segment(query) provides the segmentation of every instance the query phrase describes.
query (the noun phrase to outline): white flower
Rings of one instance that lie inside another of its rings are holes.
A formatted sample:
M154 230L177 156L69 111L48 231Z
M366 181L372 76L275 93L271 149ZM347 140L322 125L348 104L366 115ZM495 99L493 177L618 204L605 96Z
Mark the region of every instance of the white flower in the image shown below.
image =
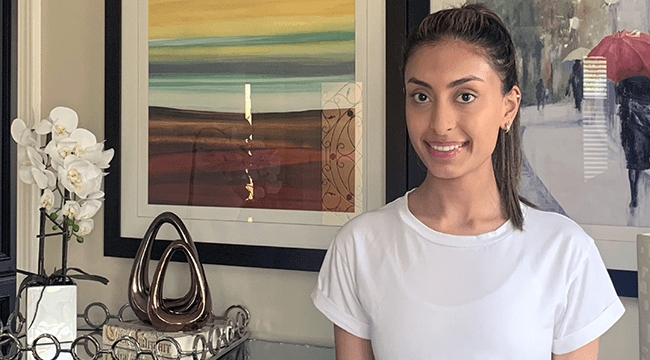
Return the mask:
M63 167L58 173L61 184L69 191L74 193L84 200L88 195L97 191L100 189L104 174L100 168L86 160L80 159L74 155L69 155L64 161Z
M94 221L91 219L85 219L87 220L82 220L77 223L79 227L79 229L76 233L77 235L82 236L89 234L93 229L94 227Z
M40 198L40 208L44 208L45 210L49 212L52 208L54 204L55 199L54 194L50 189L45 189L42 194Z
M11 125L11 133L12 137L17 144L23 146L37 146L36 138L36 134L31 131L26 125L23 119L15 118Z
M72 132L68 138L61 139L57 142L53 140L46 146L45 151L52 159L52 165L55 169L59 170L63 165L65 158L70 155L74 155L81 159L87 160L101 168L108 168L108 163L112 158L113 149L110 150L111 156L107 159L103 151L104 143L97 143L95 135L91 132L82 128L78 128Z
M98 143L94 134L86 129L78 128L78 115L73 109L59 106L53 109L47 118L42 120L32 130L22 119L16 118L11 125L11 136L18 145L19 165L19 177L24 182L37 185L44 190L39 200L39 208L49 212L55 212L74 220L78 230L71 233L80 236L88 234L94 229L93 218L101 208L105 193L100 190L105 174L103 170L107 168L115 153L113 149L104 150L104 142ZM40 135L51 134L51 139L44 149L40 148ZM63 193L63 188L68 191Z
M95 135L91 132L82 128L80 128L73 131L70 135L70 139L77 141L72 152L78 157L89 161L94 164L96 164L102 160L102 151L104 146L103 143L97 143Z
M20 160L19 178L24 182L30 184L36 184L40 189L51 188L55 186L56 182L56 176L51 171L46 169L42 155L37 150L32 147L20 147L18 153Z
M102 202L98 200L87 200L84 201L76 218L79 220L86 220L91 218L97 213L101 206Z
M60 106L53 109L47 119L43 119L35 128L35 131L39 134L44 135L52 132L52 139L57 142L68 137L77 128L78 122L78 116L76 112L69 108Z
M109 164L112 159L114 155L114 149L108 149L110 150L102 151L102 159L95 164L99 167L99 168L104 169L108 168L110 166Z
M105 193L103 191L99 190L89 194L86 199L91 200L103 200L103 198L105 195Z
M74 148L77 142L69 138L65 138L58 142L51 140L46 146L44 150L46 154L50 157L52 166L55 170L59 171L63 167L64 159L70 155L73 155Z
M64 205L63 204L62 211L63 215L71 219L76 219L81 210L81 208L78 202L70 200L67 200Z

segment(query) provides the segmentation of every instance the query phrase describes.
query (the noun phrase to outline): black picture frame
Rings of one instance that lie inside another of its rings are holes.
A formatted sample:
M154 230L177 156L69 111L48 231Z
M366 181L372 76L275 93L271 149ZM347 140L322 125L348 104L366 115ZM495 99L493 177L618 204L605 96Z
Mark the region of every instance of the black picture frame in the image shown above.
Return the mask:
M115 149L115 154L105 180L105 193L112 195L106 196L104 214L104 256L127 258L134 258L142 239L121 236L120 218L121 204L120 197L112 194L120 194L121 180L121 139L121 67L122 23L121 19L122 1L105 1L105 136L106 140L105 147ZM315 249L209 243L200 242L200 238L195 241L201 263L236 266L318 272L327 250ZM170 241L160 240L153 243L152 258L159 259L165 248L169 245ZM183 260L182 255L174 260Z
M16 248L17 178L17 146L11 137L11 123L17 115L17 75L18 23L17 18L18 0L4 0L0 9L2 13L0 20L0 38L2 51L0 58L0 68L2 72L2 79L0 89L0 113L1 118L0 143L0 156L1 160L0 167L0 205L2 209L0 213L0 318L5 324L10 313L14 311L16 290Z

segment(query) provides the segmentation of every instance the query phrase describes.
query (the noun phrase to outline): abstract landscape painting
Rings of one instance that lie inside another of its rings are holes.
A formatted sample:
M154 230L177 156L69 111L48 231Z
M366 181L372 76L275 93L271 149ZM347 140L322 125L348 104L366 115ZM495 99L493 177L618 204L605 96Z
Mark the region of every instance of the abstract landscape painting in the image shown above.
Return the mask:
M355 87L355 0L250 0L187 0L177 1L149 0L148 51L149 92L148 203L152 204L320 211L354 212L355 188L355 121L359 116L357 96L348 96Z

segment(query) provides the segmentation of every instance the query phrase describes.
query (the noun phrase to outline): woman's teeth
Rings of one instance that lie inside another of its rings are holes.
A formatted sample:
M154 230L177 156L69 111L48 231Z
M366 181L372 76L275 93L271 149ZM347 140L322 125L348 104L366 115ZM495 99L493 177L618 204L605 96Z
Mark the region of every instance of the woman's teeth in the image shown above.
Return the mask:
M451 151L459 148L463 145L461 144L455 144L457 145L445 146L430 145L434 150L448 152L446 151Z

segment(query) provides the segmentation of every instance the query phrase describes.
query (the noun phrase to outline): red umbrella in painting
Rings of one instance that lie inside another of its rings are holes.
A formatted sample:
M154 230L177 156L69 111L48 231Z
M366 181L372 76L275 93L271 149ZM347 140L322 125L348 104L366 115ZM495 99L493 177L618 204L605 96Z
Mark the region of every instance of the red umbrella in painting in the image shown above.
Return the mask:
M621 80L634 76L645 76L650 78L650 35L636 31L631 32L624 30L605 37L589 52L588 57L601 56L606 58L607 64L607 77L617 83Z

